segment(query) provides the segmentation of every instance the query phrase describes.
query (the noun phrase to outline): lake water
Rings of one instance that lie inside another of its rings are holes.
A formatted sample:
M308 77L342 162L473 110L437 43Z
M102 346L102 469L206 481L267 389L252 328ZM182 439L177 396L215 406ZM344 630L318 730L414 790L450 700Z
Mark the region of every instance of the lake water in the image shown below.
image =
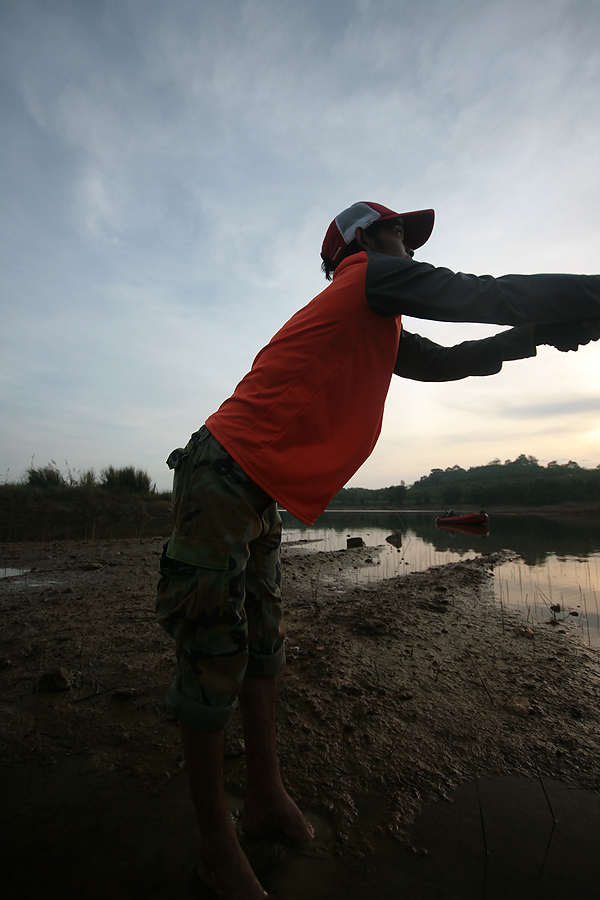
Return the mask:
M586 644L600 649L600 524L591 518L556 519L543 516L498 514L490 516L489 532L485 534L469 534L437 528L433 512L394 511L368 512L329 511L323 514L313 526L306 526L284 511L284 542L308 550L336 550L346 548L347 537L362 537L368 547L378 547L371 563L351 571L348 577L358 583L374 581L500 551L510 551L512 560L495 567L495 593L497 602L518 607L529 621L556 620L559 628L577 631ZM399 531L402 535L402 546L398 549L386 542L386 536Z

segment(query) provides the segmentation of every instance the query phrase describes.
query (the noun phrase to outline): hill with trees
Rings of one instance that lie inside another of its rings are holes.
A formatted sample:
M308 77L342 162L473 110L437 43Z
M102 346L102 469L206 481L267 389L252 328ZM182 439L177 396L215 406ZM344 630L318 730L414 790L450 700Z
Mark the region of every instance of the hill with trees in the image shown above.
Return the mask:
M404 484L373 490L355 487L342 489L332 500L330 508L351 509L372 508L431 508L466 507L476 509L496 507L540 507L564 504L600 503L600 466L588 470L572 460L563 465L553 461L542 467L535 457L522 454L512 461L495 459L485 465L465 469L457 465L444 469L436 468L409 487Z

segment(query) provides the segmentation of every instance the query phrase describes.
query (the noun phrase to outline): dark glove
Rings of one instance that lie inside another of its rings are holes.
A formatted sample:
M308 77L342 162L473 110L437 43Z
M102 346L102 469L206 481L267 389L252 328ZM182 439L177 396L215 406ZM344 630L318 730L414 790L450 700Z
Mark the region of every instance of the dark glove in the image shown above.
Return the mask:
M575 351L581 346L585 345L592 341L597 341L600 337L600 317L595 317L590 319L550 324L535 324L534 329L534 340L536 345L544 344L552 346L562 352Z

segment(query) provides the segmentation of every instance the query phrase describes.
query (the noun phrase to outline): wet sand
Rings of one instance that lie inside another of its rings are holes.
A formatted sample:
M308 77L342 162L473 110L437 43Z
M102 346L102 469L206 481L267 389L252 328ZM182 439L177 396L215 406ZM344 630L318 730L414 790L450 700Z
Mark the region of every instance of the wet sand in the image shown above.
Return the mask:
M244 843L264 882L284 900L378 897L493 897L499 871L519 877L515 852L481 850L482 834L492 845L495 822L508 837L519 822L530 821L528 833L543 833L545 882L539 878L538 846L528 855L542 897L560 896L552 859L580 823L574 846L584 851L600 826L597 801L600 784L599 656L562 628L527 624L516 614L494 604L491 587L494 559L484 558L361 586L352 573L377 557L374 548L318 553L287 544L283 564L289 663L280 681L279 744L282 767L289 789L317 826L316 845L302 851L275 840ZM10 898L186 897L197 841L176 723L164 711L164 697L174 672L170 640L154 622L153 607L161 540L2 545L1 564L29 572L0 581L3 626L0 647L0 745L4 762L0 783L4 881ZM241 726L237 715L227 736L226 780L234 817L243 802L244 774ZM587 811L555 824L546 799L556 784ZM463 858L462 875L448 873L448 858ZM444 821L450 846L435 832L434 821ZM484 867L474 879L471 851ZM573 896L586 900L584 881ZM493 798L511 796L505 809Z

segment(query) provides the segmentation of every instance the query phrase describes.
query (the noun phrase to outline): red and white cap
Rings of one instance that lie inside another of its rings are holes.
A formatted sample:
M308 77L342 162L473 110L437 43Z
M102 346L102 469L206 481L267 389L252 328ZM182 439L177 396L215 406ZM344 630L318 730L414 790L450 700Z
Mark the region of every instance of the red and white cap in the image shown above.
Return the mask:
M430 238L434 223L434 210L430 209L401 213L396 212L380 204L362 201L354 204L342 212L331 222L322 245L321 257L334 263L345 248L354 238L356 227L367 228L375 222L389 219L402 218L407 249L417 250Z

